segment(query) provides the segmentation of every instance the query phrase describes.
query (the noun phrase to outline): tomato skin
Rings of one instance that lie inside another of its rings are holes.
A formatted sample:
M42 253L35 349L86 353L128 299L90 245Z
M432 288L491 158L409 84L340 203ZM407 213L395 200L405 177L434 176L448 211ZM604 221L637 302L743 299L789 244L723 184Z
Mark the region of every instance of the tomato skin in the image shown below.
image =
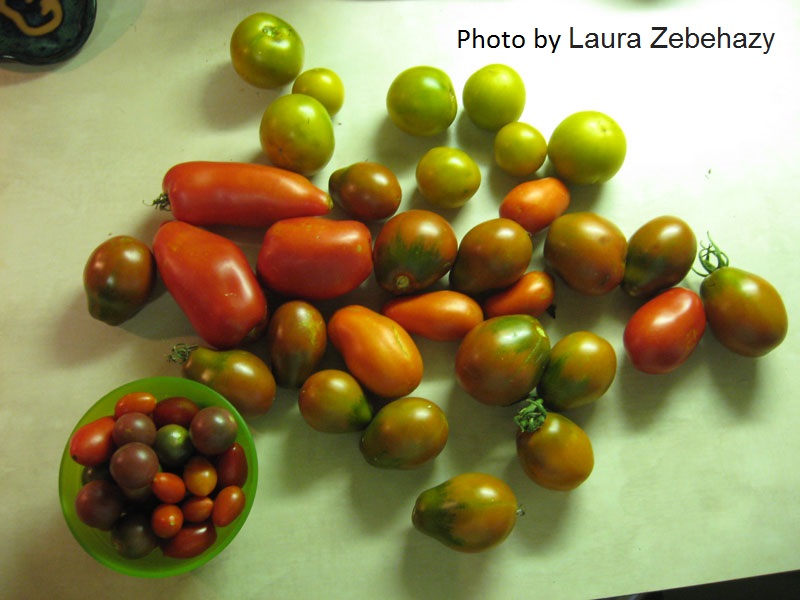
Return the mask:
M202 161L191 161L178 164L169 169L163 179L161 196L153 203L161 209L170 209L175 219L199 226L213 226L226 225L250 227L268 227L278 220L293 217L327 215L334 205L329 194L311 183L306 177L295 172L269 165L245 163Z
M552 222L566 211L570 203L570 193L566 186L559 180L553 177L547 177L523 182L516 186L504 197L499 209L500 216L513 220L518 223L531 234L535 234L547 228Z
M462 339L466 334L483 321L483 310L475 300L464 294L450 290L437 290L416 295L397 297L386 302L381 310L382 314L397 322L409 333L437 341L454 341Z
M355 219L365 221L381 220L389 217L396 213L402 200L402 189L394 172L384 165L367 161L363 161L338 169L332 173L329 179L329 191L335 202Z
M452 549L467 553L481 552L497 545L507 538L516 524L520 510L514 492L504 481L492 475L481 473L462 473L436 486L423 491L416 499L412 513L412 522L415 528Z
M78 428L72 435L70 439L70 456L76 462L84 466L96 466L106 462L110 459L116 447L113 441L113 433L115 422L114 418L110 416L103 416Z
M623 336L623 342L627 353L634 367L643 372L653 374L667 373L675 370L688 359L701 339L706 327L706 315L701 298L694 292L685 288L676 287L661 293L642 305L632 316L626 325Z
M337 310L330 318L328 324L328 338L343 357L349 371L366 389L383 398L396 398L410 394L421 382L423 374L423 360L418 348L412 338L401 326L391 319L366 307L358 305L348 305Z
M555 295L555 285L552 277L544 271L531 271L524 274L518 281L507 288L491 295L483 300L483 308L486 318L516 314L526 314L537 318L547 311L553 304Z
M289 23L274 15L260 11L244 18L233 31L230 42L230 52L232 64L237 74L250 84L265 89L274 89L290 83L301 71L305 56L304 42L297 32Z
M220 490L214 500L213 509L211 515L212 523L217 527L223 527L232 523L244 510L246 503L246 498L243 490L237 486L227 486Z
M356 379L347 372L336 369L326 369L312 374L302 385L298 398L298 405L302 418L315 430L327 433L347 433L365 429L374 416L373 409Z
M263 292L245 255L235 243L222 236L179 221L169 221L162 224L156 232L153 247L159 272L168 290L186 315L197 333L210 345L219 349L231 348L258 337L263 331L267 322L267 303Z
M760 276L735 267L726 266L718 269L705 277L700 287L700 295L704 304L709 327L717 340L730 350L741 355L751 357L763 356L782 343L788 331L788 317L785 305L777 289L769 282Z
M268 289L289 298L312 300L324 300L341 296L355 289L369 277L373 270L371 233L364 223L354 220L334 220L321 217L300 217L280 221L269 228L265 234L257 260L257 273Z
M276 382L282 387L299 388L314 371L324 355L327 345L326 324L322 315L316 307L302 300L292 300L281 305L273 312L266 334L266 344L269 363Z
M162 551L165 556L173 558L190 558L200 555L214 544L217 538L217 534L216 529L211 521L205 521L201 523L187 523L174 535L162 544Z
M217 473L217 482L219 487L225 487L233 485L243 487L248 478L248 464L246 455L243 447L237 441L232 446L214 458L214 463Z

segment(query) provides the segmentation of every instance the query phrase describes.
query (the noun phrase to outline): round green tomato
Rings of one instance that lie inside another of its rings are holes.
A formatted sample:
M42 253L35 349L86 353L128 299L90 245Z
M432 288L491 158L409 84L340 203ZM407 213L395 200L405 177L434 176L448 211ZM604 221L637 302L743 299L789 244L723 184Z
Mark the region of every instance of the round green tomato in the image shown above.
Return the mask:
M539 130L526 123L515 121L503 126L496 134L493 147L495 164L501 169L512 176L523 177L534 174L543 164L547 155L547 142Z
M474 72L466 81L462 93L462 98L465 111L472 122L479 127L491 131L496 131L505 125L519 119L525 107L526 95L524 82L518 73L512 68L503 64L490 64Z
M601 183L609 180L619 171L625 159L627 147L624 133L616 121L607 115L596 111L581 111L573 114L564 119L555 129L551 135L548 146L548 156L559 177L567 182L580 185Z
M295 79L302 68L304 60L304 44L296 30L285 21L273 15L261 12L250 15L241 21L234 30L230 42L230 53L233 66L238 75L247 82L255 86L268 89L281 87Z
M299 75L292 86L292 92L305 94L315 98L321 102L331 116L335 115L343 106L345 93L343 82L339 76L330 69L321 67L307 70Z
M364 430L373 418L373 410L360 385L354 377L345 371L333 369L327 369L316 372L307 378L300 390L298 401L299 410L304 420L313 428L319 431L329 433L344 433Z
M388 90L386 98L387 111L392 122L400 129L409 134L422 137L433 136L446 130L454 120L457 112L457 100L451 79L443 70L429 66L416 66L402 72L392 82Z
M475 161L465 152L456 148L440 146L428 150L419 161L416 170L416 181L421 195L432 204L440 208L455 208L463 206L477 191L481 183L481 172Z
M273 165L305 175L310 175L322 169L330 160L334 152L335 142L332 120L325 107L316 99L308 95L292 93L279 97L268 106L263 115L260 126L260 139L262 148Z

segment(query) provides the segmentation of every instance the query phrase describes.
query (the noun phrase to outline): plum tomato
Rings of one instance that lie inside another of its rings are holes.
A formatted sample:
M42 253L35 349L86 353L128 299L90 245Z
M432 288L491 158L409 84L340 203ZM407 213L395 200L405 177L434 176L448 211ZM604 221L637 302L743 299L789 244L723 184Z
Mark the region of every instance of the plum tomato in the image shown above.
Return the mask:
M545 264L570 287L580 293L588 295L600 295L608 293L617 287L623 279L627 249L627 240L621 230L613 223L606 218L592 212L582 211L571 213L567 213L555 219L548 229L543 249Z
M106 531L110 531L125 510L125 499L119 487L110 481L104 480L93 480L83 485L77 493L75 501L75 508L77 516L83 523L91 527Z
M160 471L153 479L151 486L153 493L157 499L166 504L176 504L180 502L185 498L187 490L183 478L174 473L167 471Z
M594 467L594 456L591 442L585 431L578 425L563 415L553 412L548 412L543 406L540 399L531 399L517 414L515 421L520 428L516 437L516 443L518 459L523 470L530 479L539 485L552 490L567 491L574 489L583 483L590 475Z
M136 412L151 416L157 403L157 399L151 392L129 392L120 397L115 403L114 412L114 419L118 418L122 415L129 412Z
M612 345L604 338L590 331L576 331L567 335L554 344L550 353L550 358L537 388L537 392L547 408L558 411L566 410L594 402L606 393L615 379L617 363L616 353Z
M373 417L373 409L357 380L348 372L336 369L324 369L309 376L299 390L298 405L302 418L314 429L326 433L345 433L364 430Z
M240 486L231 485L223 488L218 492L214 499L213 508L211 515L211 520L215 527L224 527L232 523L243 511L246 505L246 497L244 492Z
M218 482L218 486L225 487L232 485L243 487L248 478L249 470L247 459L243 446L236 441L232 446L222 453L214 457L214 465L217 472Z
M465 82L462 92L462 102L468 118L479 128L491 131L497 131L505 125L518 120L524 110L526 99L526 92L523 79L513 68L504 64L489 64L472 73Z
M266 344L267 356L274 378L278 385L289 388L299 388L308 377L315 371L321 360L327 347L326 323L320 311L310 303L300 300L291 300L282 304L273 312L266 334Z
M119 554L127 558L136 559L145 557L158 547L159 541L152 529L149 516L139 512L127 512L117 521L111 531L111 541L113 546Z
M73 433L70 439L70 457L79 464L88 467L101 465L110 459L116 447L113 441L114 418L110 416L102 416L80 427Z
M525 181L512 188L504 198L499 209L500 216L513 220L519 224L532 235L536 234L548 227L552 222L566 211L570 203L570 193L566 186L559 180L553 177L546 177L540 179Z
M452 82L448 74L436 67L420 65L405 70L396 76L387 91L386 102L387 111L390 119L399 129L411 135L423 137L429 137L446 131L456 117L458 102Z
M288 23L279 17L262 12L250 15L242 20L233 31L230 42L230 52L232 64L237 74L245 81L257 87L268 89L276 88L286 85L297 77L303 67L305 50L303 40L295 29Z
M620 287L625 293L634 298L648 298L681 282L692 267L697 251L697 241L694 233L686 222L676 216L664 215L652 219L643 225L629 238L624 275Z
M507 538L515 526L518 516L522 513L514 493L507 483L493 475L472 472L460 474L421 493L416 500L412 512L412 523L417 530L435 539L451 549L467 553L481 552L497 545Z
M485 318L516 314L525 314L538 318L553 307L555 295L555 286L552 276L543 271L534 270L526 273L515 283L509 287L491 294L483 300L483 307Z
M382 306L381 312L398 323L410 333L436 341L460 341L466 334L483 321L483 310L478 302L465 294L451 290L436 290L415 295L392 298Z
M192 443L198 452L208 456L213 456L221 453L226 450L235 442L238 429L238 424L229 410L220 406L205 406L193 418L190 424L189 431Z
M210 496L200 496L190 495L181 503L180 508L186 522L195 523L199 523L205 521L211 517L215 502Z
M329 177L329 192L335 203L355 219L363 221L383 220L395 214L399 208L402 198L402 189L394 172L383 164L367 161L361 161L336 170Z
M415 174L418 189L423 198L435 207L448 209L462 207L474 196L481 184L481 172L475 160L466 152L457 148L445 146L437 146L428 150L420 159L417 164Z
M537 386L549 359L550 345L549 338L538 320L528 315L508 315L487 319L472 330L465 336L458 348L455 360L456 377L462 388L471 396L483 404L505 406L521 401Z
M667 373L675 370L688 359L701 339L706 328L706 315L701 298L694 292L686 288L676 287L662 292L648 301L636 310L627 323L623 335L623 341L627 354L635 368L646 373L654 374Z
M539 130L527 123L517 121L508 123L499 129L495 137L493 145L493 153L494 163L503 171L510 175L517 177L525 177L533 175L545 162L547 151L547 142Z
M391 401L380 409L364 430L360 442L360 451L368 463L373 466L386 469L415 469L429 462L441 453L448 441L449 427L445 414L439 406L427 399L416 397L406 397Z
M335 115L343 107L345 96L345 91L343 82L336 72L328 68L318 67L301 72L295 80L292 87L292 93L301 93L315 98L323 105L331 116Z
M200 523L189 523L184 525L177 533L167 540L162 546L162 551L165 556L173 558L179 558L183 559L197 556L203 553L215 543L217 538L217 532L215 527L212 522L210 520Z

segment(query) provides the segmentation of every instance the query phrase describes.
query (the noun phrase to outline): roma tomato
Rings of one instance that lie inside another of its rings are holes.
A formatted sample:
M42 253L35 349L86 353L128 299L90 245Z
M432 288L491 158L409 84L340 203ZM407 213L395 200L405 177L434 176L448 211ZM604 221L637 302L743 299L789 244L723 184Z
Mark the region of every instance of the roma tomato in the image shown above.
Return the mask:
M676 287L661 293L642 305L630 318L624 330L623 340L626 351L634 367L646 373L656 374L670 372L676 369L687 360L694 350L702 337L706 327L706 315L701 298L694 292L685 288Z
M299 388L318 366L325 352L327 345L326 324L322 315L316 307L302 300L292 300L281 305L274 311L267 329L266 338L267 354L272 373L278 385L284 387Z
M154 478L151 484L152 490L154 494L162 503L169 504L177 504L185 498L186 494L186 487L182 478L176 474L168 471L160 471Z
M264 294L244 253L234 242L222 236L180 221L169 221L162 224L156 233L153 248L159 271L168 290L186 315L197 333L212 347L227 349L256 338L262 333L267 323L267 304Z
M215 498L211 515L212 522L215 527L223 527L232 523L243 511L246 505L246 498L243 490L238 486L226 486L219 491Z
M273 166L245 163L198 161L191 161L178 164L169 169L163 178L162 193L153 203L157 208L171 211L175 219L199 226L227 225L265 228L279 220L293 217L327 215L334 204L328 193L315 186L303 175Z
M335 202L354 218L363 221L382 220L395 214L399 207L402 199L402 189L396 176L392 170L381 164L363 161L338 169L332 173L329 179L329 191Z
M218 478L218 487L226 487L232 485L243 487L248 478L249 470L247 459L244 449L238 442L234 442L234 444L222 453L214 457L214 465L216 469Z
M110 459L116 447L113 440L113 433L115 422L114 418L110 416L103 416L78 428L71 436L69 450L71 458L80 465L87 466L96 466L106 462Z
M162 546L162 551L165 556L173 558L185 559L200 555L213 545L216 541L217 537L217 532L215 527L211 521L207 521L200 523L187 523L174 535L167 540Z
M590 475L594 466L594 456L591 442L585 431L574 422L560 414L546 411L539 400L532 400L518 414L515 419L520 428L516 438L517 455L522 469L531 480L544 487L552 490L567 491L574 489L583 483Z
M483 302L483 308L486 318L516 314L526 314L537 318L553 307L555 292L555 287L553 279L549 274L543 271L534 270L526 273L515 283L505 289L488 296Z
M244 18L233 31L230 42L230 52L232 64L237 74L245 81L260 88L271 89L280 87L289 83L297 77L302 68L304 60L304 43L297 31L288 23L279 17L260 11Z
M265 234L257 260L257 273L268 289L289 298L297 298L309 300L325 300L343 295L355 289L369 277L373 270L371 233L364 223L353 220L336 220L320 217L299 217L280 221L269 228Z
M360 451L369 464L378 468L393 469L414 469L428 463L441 453L447 443L449 428L447 418L439 406L427 399L415 397L405 397L390 402L382 407L366 427L360 440Z
M393 298L383 305L381 313L399 323L407 332L437 341L453 341L462 339L466 334L483 321L483 312L481 306L472 298L464 294L450 290L439 290L416 295Z
M627 240L619 228L606 218L591 212L576 212L562 215L553 221L547 232L544 245L544 257L546 265L574 290L587 295L601 295L609 292L617 287L623 279L627 249Z
M459 346L455 360L456 376L459 383L466 392L483 404L506 406L522 400L537 386L550 355L550 344L548 336L537 319L528 315L507 315L488 319L477 326L466 335Z
M400 129L410 135L428 137L444 132L455 119L457 112L457 99L451 79L444 71L435 67L422 65L409 68L397 75L387 91L386 102L387 111L391 121Z
M570 203L570 193L566 186L559 180L553 177L544 178L523 182L514 187L504 198L499 209L500 216L510 219L518 223L531 234L535 234L547 228L552 222L566 211Z
M514 491L502 480L486 473L463 473L424 491L416 499L412 512L412 523L416 529L454 550L467 553L476 553L493 547L505 540L513 529L521 512Z
M344 433L363 430L373 418L373 410L358 381L347 372L336 369L326 369L317 372L308 377L300 389L298 400L299 410L303 419L313 428L324 433Z
M114 418L118 418L122 415L127 413L134 412L150 415L153 413L157 403L157 399L151 392L129 392L118 399L115 404L114 411Z
M666 215L650 220L637 230L629 239L624 274L620 287L628 295L635 298L648 298L679 283L688 273L694 262L697 251L697 242L694 232L684 221L677 217Z
M395 215L384 224L375 239L373 251L374 272L379 285L385 290L395 295L408 294L423 290L439 280L450 270L457 254L458 242L455 232L447 220L432 211L412 209Z
M464 236L460 242L456 259L449 274L449 281L452 288L465 294L475 295L507 287L518 281L527 270L533 254L533 245L529 234L515 221L500 217L482 222L470 229Z
M423 372L423 361L418 348L412 338L401 326L391 319L366 307L358 305L348 305L337 310L330 318L328 324L328 336L332 344L342 355L348 369L359 382L370 391L383 398L396 398L410 394L421 383Z
M92 252L85 265L83 273L83 282L89 312L92 317L111 325L118 325L128 320L143 308L150 299L156 280L156 266L152 252L143 242L130 236L121 235L110 238L101 244Z

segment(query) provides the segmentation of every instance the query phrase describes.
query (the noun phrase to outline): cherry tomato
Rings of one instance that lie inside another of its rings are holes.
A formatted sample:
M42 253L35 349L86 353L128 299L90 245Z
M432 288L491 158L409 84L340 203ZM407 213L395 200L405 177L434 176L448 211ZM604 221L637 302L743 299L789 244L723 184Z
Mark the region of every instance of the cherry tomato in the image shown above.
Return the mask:
M205 521L211 517L215 502L213 499L207 496L189 496L180 504L180 509L184 516L184 521L192 523L199 523Z
M238 424L229 410L220 406L205 406L193 417L189 430L192 443L197 451L208 456L213 456L221 453L228 449L235 441L238 430Z
M524 110L526 99L525 85L521 77L513 68L503 64L490 64L479 69L470 75L463 86L462 99L465 111L470 120L480 128L491 131L496 131L507 124L518 120Z
M277 384L284 387L299 388L303 383L317 368L327 348L327 337L325 320L317 308L305 301L293 300L283 304L274 311L267 330L266 341L268 360Z
M483 312L480 304L469 296L452 290L437 290L416 295L397 297L390 300L382 306L381 313L399 323L409 333L437 341L454 341L462 339L468 332L483 321Z
M312 374L304 383L299 391L298 405L302 417L313 429L327 433L344 433L364 430L373 417L373 410L361 386L355 378L347 372L336 369L326 369Z
M302 72L295 80L292 87L292 93L302 93L317 99L326 109L331 116L335 115L343 106L345 95L344 85L338 74L329 68L317 67Z
M83 281L89 313L94 318L111 325L118 325L128 320L141 310L149 302L156 280L156 267L152 252L143 242L130 236L122 235L110 238L101 244L92 252L85 265L83 273Z
M251 15L242 20L233 31L230 42L230 54L233 67L242 79L255 86L268 89L281 87L295 79L302 69L304 58L304 43L297 31L286 21L268 13L260 12Z
M232 446L222 453L213 458L218 477L218 487L226 487L232 485L243 487L248 478L248 464L246 455L243 447L236 441Z
M390 119L401 130L411 135L428 137L444 132L454 120L457 113L457 99L451 79L443 70L425 65L412 67L400 73L392 82L387 92L386 105Z
M402 190L399 182L393 171L382 164L366 161L361 161L333 171L329 179L329 191L335 202L354 218L363 221L382 220L395 214L399 207L402 199Z
M606 218L591 212L576 212L565 214L555 219L548 229L544 245L544 257L546 265L574 290L585 295L600 295L608 293L619 285L624 275L627 240L619 228Z
M209 496L214 490L217 484L218 478L215 466L208 458L200 455L194 455L188 460L183 469L182 477L188 493L200 497Z
M196 332L210 345L217 348L231 348L257 337L263 332L267 322L267 306L264 294L242 250L232 241L222 236L179 221L169 221L162 224L156 233L153 246L159 272L168 290L189 319Z
M354 220L336 220L319 217L300 217L280 221L268 229L264 237L257 261L257 272L267 288L286 297L313 300L331 299L348 293L362 284L373 271L371 231L362 223Z
M449 427L445 414L438 405L426 399L417 397L406 397L389 402L381 408L367 426L362 435L360 442L361 453L370 465L386 469L414 469L428 463L441 453L447 443Z
M486 318L516 314L526 314L537 318L547 311L552 308L555 295L555 287L553 279L549 274L543 271L534 270L526 273L515 283L503 290L494 293L484 299L483 304L484 313Z
M582 428L566 417L557 413L546 411L539 400L533 400L519 412L515 419L520 428L516 438L517 455L522 469L531 480L544 487L552 490L567 491L574 489L580 485L590 476L594 466L594 455L590 439Z
M157 537L164 539L170 538L177 534L184 524L184 514L180 507L173 504L160 504L152 511L150 524L153 532Z
M418 189L423 198L438 208L457 208L463 206L475 195L481 184L481 173L477 164L471 156L464 151L454 147L438 146L427 151L418 162L415 174Z
M211 521L207 521L202 523L190 523L186 524L173 536L166 541L162 546L162 551L165 556L173 558L191 558L200 555L213 545L216 541L217 535L216 529Z
M182 501L186 495L186 487L183 478L174 473L166 471L161 471L155 475L151 484L152 490L155 496L162 502L166 504L176 504Z
M349 371L368 390L383 398L396 398L410 394L421 383L423 372L423 361L418 348L412 338L401 326L391 319L366 307L358 305L348 305L337 310L328 321L328 336L332 344L342 355Z
M219 491L214 500L211 516L212 523L217 527L223 527L232 523L244 510L246 503L246 498L244 492L239 486L231 485L223 488Z
M114 525L123 513L125 508L125 500L118 486L108 480L93 480L83 485L78 492L75 499L75 508L77 517L85 524L91 527L107 531L111 530Z
M416 499L412 513L412 522L415 528L452 549L467 553L474 553L486 550L497 545L507 538L513 529L521 511L514 493L507 483L495 476L483 473L463 473L424 491Z
M110 416L103 416L80 427L73 433L70 439L70 456L76 462L84 466L96 466L108 461L116 448L113 441L114 418Z
M118 418L125 413L136 412L148 415L152 414L157 403L157 399L152 393L146 392L130 392L119 398L115 404L114 411L114 419Z
M111 531L111 540L112 544L119 554L126 558L137 559L147 556L158 546L158 539L152 530L149 516L138 512L128 512L118 519Z
M495 137L493 145L493 155L495 164L502 170L510 175L517 177L525 177L533 175L545 162L547 151L547 142L539 130L527 123L517 121L508 123L499 129Z
M189 432L187 428L177 424L173 423L162 426L157 430L156 441L153 447L157 454L159 460L162 465L168 468L178 468L182 467L195 451Z
M156 434L156 426L149 416L141 413L133 412L128 412L116 419L112 433L112 438L118 447L130 442L137 441L151 446L155 442Z
M198 405L190 399L182 396L174 396L162 399L158 402L153 410L153 420L158 428L172 424L179 425L188 429L192 419L200 409Z
M551 177L523 182L514 187L504 198L500 206L499 212L500 216L510 219L518 223L531 234L535 234L547 228L552 222L566 211L570 203L570 193L566 186L558 179Z
M151 446L138 442L130 442L120 447L112 454L109 465L111 475L116 483L123 489L134 490L150 486L160 467L158 456Z
M702 337L706 327L706 316L702 301L696 293L685 288L676 287L661 293L645 303L630 318L624 330L623 340L626 351L634 367L646 373L654 374L671 372L685 362L692 353Z
M376 236L373 251L374 272L379 285L385 290L396 295L413 293L423 290L440 280L450 269L456 257L458 246L458 240L452 227L446 219L436 213L427 210L411 209L395 215L384 224Z

